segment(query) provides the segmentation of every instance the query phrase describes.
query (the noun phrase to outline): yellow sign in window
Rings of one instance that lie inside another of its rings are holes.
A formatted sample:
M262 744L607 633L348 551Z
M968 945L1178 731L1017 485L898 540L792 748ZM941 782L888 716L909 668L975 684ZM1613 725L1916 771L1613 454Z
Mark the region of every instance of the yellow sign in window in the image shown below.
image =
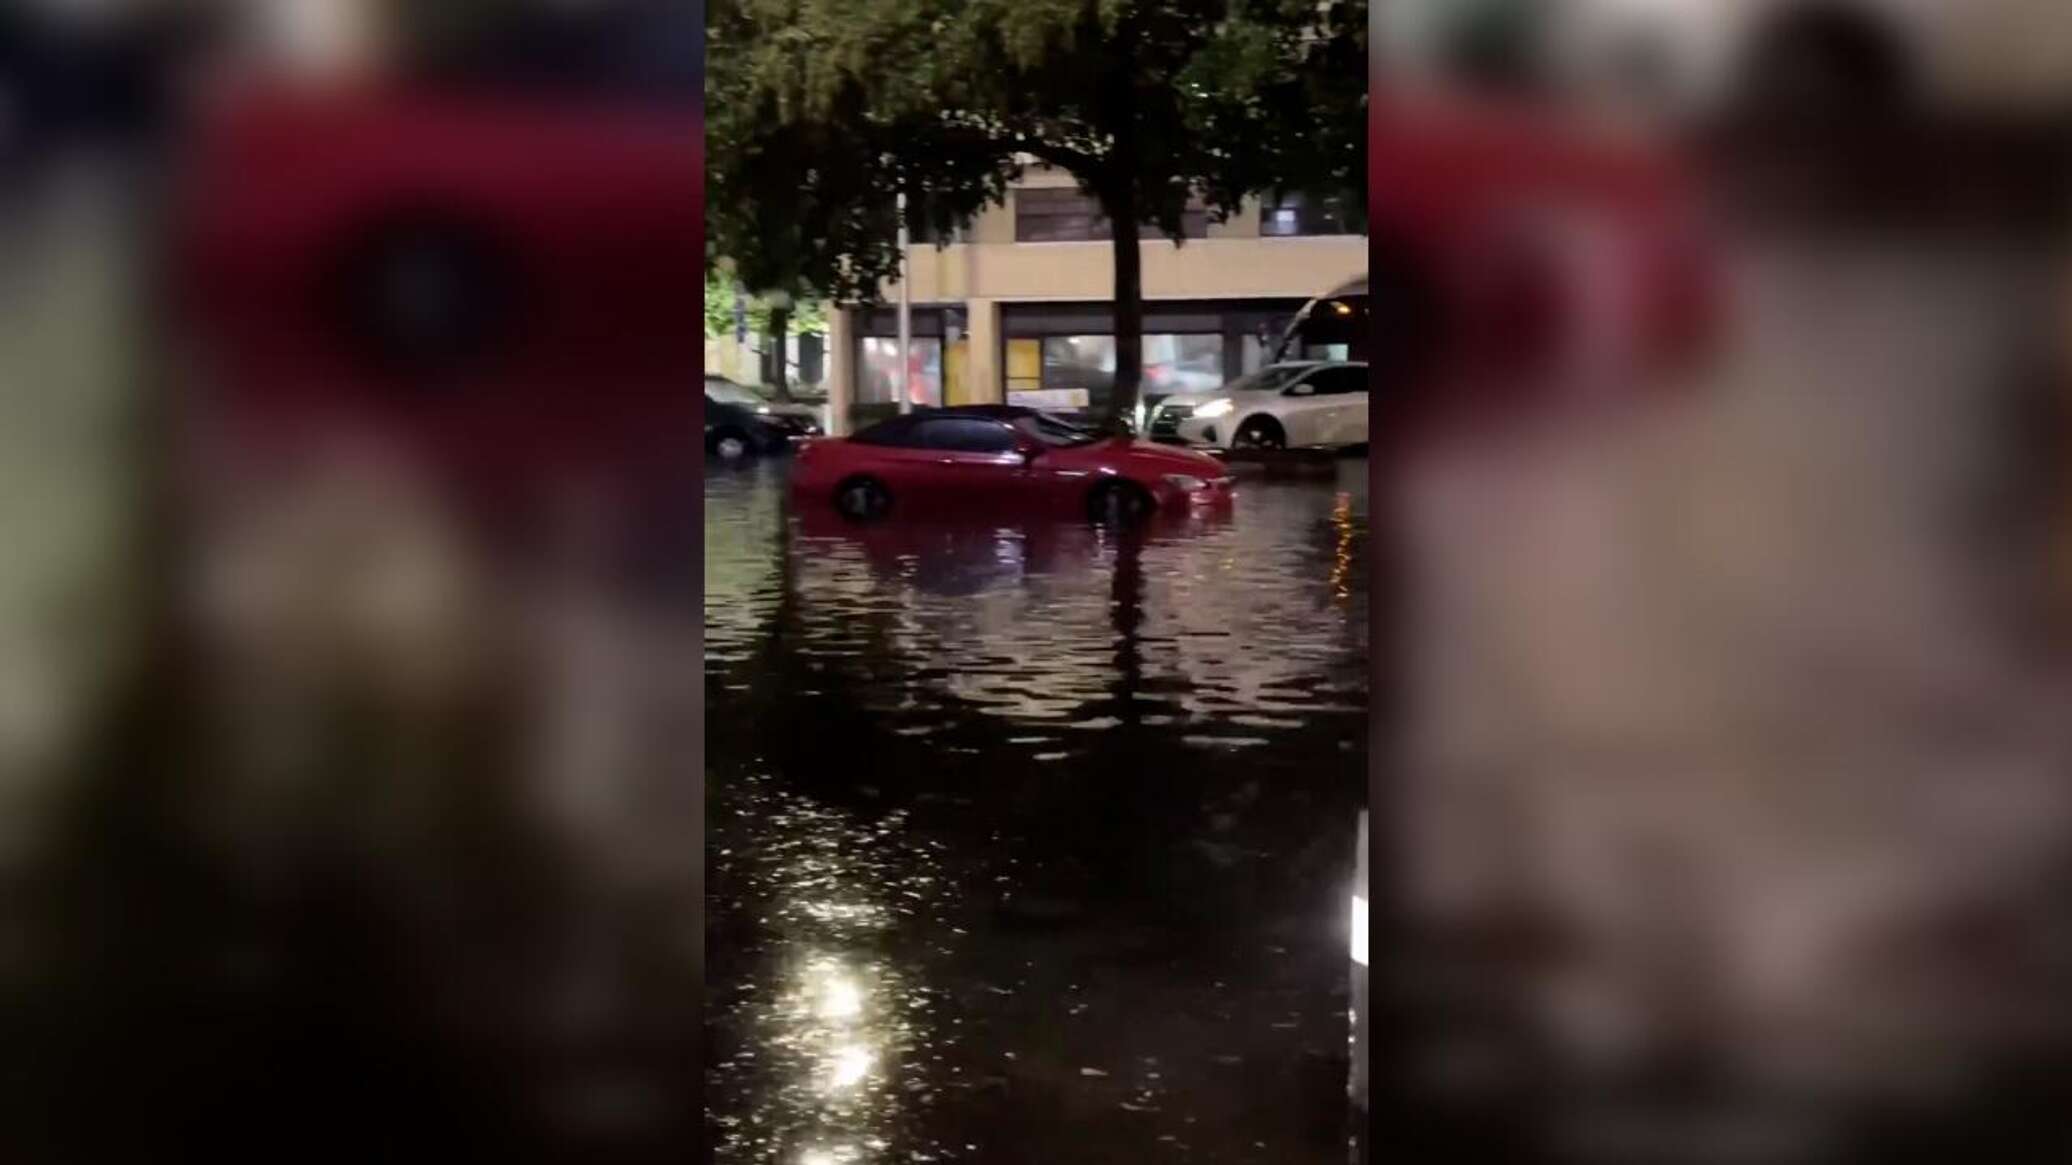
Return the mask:
M945 403L951 406L976 403L971 388L969 374L969 341L961 340L948 346L944 358L944 375Z
M1008 341L1006 354L1007 370L1007 387L1009 391L1031 390L1041 387L1041 341L1036 339L1013 339Z

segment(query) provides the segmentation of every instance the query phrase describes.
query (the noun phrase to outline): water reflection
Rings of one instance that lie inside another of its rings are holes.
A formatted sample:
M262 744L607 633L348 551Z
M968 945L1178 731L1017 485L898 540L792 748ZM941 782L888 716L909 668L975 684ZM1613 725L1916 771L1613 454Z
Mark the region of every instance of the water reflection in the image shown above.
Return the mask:
M1076 1160L1092 1146L1185 1151L1195 1160L1329 1160L1344 1104L1345 1009L1344 885L1365 777L1365 464L1350 461L1325 478L1248 481L1231 514L1177 515L1129 537L1079 524L887 523L862 528L783 504L781 465L715 474L707 482L707 687L711 870L708 951L715 1069L707 1102L720 1160L781 1162Z
M928 997L876 950L872 937L902 915L928 918L933 897L928 848L900 851L889 844L902 830L897 816L869 829L785 793L766 780L745 777L732 787L730 802L755 816L760 847L746 852L722 846L714 858L714 880L738 910L754 902L755 918L738 913L715 923L714 957L715 1069L712 1081L719 1160L730 1161L849 1161L888 1143L881 1134L899 1115L903 1060L926 1043ZM895 875L891 858L896 851L903 876Z
M786 517L767 482L737 475L712 483L726 507L707 501L707 654L709 679L744 692L774 637L792 652L816 689L841 677L867 681L870 710L900 719L899 731L930 736L966 712L1053 727L1065 734L1014 737L1035 752L1074 754L1072 737L1113 727L1117 596L1111 591L1118 569L1136 570L1141 580L1129 635L1140 671L1125 705L1154 725L1177 727L1190 747L1240 747L1264 742L1259 729L1301 727L1315 713L1353 714L1365 706L1365 464L1353 461L1331 482L1256 483L1243 492L1239 516L1197 515L1161 523L1134 545L1083 524L886 524L858 529L820 511ZM785 595L793 596L794 624L775 626Z

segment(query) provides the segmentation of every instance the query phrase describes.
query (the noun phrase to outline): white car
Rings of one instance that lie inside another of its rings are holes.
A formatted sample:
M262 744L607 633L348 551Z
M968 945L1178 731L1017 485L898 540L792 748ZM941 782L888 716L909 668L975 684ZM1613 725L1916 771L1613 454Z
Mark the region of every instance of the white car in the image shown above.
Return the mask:
M1162 398L1149 423L1149 437L1164 442L1228 449L1342 448L1364 444L1368 439L1368 365L1364 362L1293 362L1268 366L1210 392L1178 394Z

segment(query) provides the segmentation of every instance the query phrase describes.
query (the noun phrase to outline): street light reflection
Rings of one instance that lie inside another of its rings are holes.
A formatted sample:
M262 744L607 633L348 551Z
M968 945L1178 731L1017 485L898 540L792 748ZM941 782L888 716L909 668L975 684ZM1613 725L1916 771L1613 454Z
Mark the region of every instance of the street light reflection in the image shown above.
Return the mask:
M861 990L853 980L845 977L829 976L820 1000L819 1013L822 1019L846 1021L857 1017L862 1013L863 1000Z
M875 1060L874 1054L868 1047L852 1044L837 1048L830 1062L828 1074L828 1090L832 1092L844 1092L861 1083L868 1074Z

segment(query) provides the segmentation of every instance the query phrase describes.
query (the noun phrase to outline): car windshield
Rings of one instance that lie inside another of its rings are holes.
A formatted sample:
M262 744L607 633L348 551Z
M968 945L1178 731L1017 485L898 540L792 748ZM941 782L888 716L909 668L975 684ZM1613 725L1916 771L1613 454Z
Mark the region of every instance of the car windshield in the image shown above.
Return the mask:
M706 394L714 399L726 403L755 407L766 403L762 397L747 387L725 379L713 378L706 381Z
M1277 390L1296 377L1312 368L1313 364L1285 364L1269 366L1245 375L1225 386L1225 391L1242 392Z
M1057 447L1071 447L1092 444L1100 439L1097 434L1048 414L1034 413L1016 418L1014 425L1020 431L1050 446Z

